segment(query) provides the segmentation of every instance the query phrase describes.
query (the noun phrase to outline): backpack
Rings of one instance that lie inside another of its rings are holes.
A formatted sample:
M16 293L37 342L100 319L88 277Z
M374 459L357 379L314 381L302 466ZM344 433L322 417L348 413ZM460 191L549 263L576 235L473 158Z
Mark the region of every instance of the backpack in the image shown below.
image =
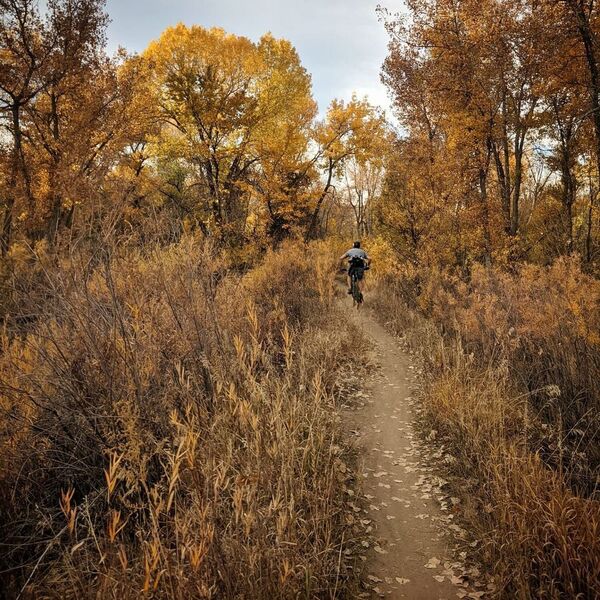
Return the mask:
M351 257L349 264L351 268L364 268L365 264L363 259L359 257Z

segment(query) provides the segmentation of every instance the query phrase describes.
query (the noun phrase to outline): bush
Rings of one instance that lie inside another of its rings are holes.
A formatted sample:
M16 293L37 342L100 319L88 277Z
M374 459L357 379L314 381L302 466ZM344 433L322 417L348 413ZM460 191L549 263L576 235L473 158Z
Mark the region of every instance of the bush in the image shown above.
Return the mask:
M419 273L421 286L411 288L406 279L382 281L374 298L375 309L390 328L401 335L422 358L427 379L422 395L425 431L434 430L444 460L441 467L452 474L453 494L461 498L461 519L480 541L479 556L498 580L501 598L591 598L600 595L600 505L597 497L600 459L599 429L600 356L598 340L600 286L597 281L581 273L576 261L562 260L548 268L521 266L510 273L495 269L475 269L469 282L447 273ZM412 289L411 303L413 310L403 301L408 289Z
M333 266L319 249L291 246L267 256L264 264L244 277L227 273L217 254L196 239L185 236L178 245L144 250L114 249L86 272L75 257L46 272L33 321L26 330L4 330L0 360L2 391L0 466L1 583L10 596L23 588L29 597L173 597L282 598L320 596L352 584L351 570L344 557L346 517L342 491L349 474L332 398L347 346L355 343L332 306Z
M450 274L433 270L420 275L421 287L409 303L433 322L448 339L458 339L467 354L472 354L480 368L490 364L506 364L512 384L521 392L529 395L531 408L549 427L561 429L557 434L563 441L561 452L549 443L531 449L542 452L548 465L568 476L570 485L583 495L594 496L600 488L600 444L597 437L600 426L600 294L600 282L582 272L576 260L561 259L548 268L531 265L520 265L511 272L495 269L475 268L468 282ZM406 298L407 280L400 278L390 286L396 297ZM553 385L555 397L550 403L544 390Z

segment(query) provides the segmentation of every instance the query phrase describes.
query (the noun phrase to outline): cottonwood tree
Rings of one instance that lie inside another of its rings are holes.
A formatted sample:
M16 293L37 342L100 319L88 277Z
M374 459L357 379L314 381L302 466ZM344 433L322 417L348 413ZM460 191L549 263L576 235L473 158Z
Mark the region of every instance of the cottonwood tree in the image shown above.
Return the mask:
M2 220L0 234L0 249L5 255L11 243L15 205L19 196L25 196L31 209L33 202L31 187L31 176L25 156L22 119L24 109L48 84L45 74L55 43L47 33L34 0L0 0L0 114L4 131L8 133L11 147L8 163L8 173L5 186L2 192Z
M76 206L107 202L99 197L107 178L126 157L127 146L144 138L145 119L142 115L138 92L142 90L142 72L137 61L122 54L111 60L105 53L105 29L107 22L103 0L53 0L47 3L43 17L35 4L25 0L3 0L2 27L0 32L1 54L4 67L0 75L0 102L2 109L2 123L11 141L9 166L3 190L3 208L1 246L6 253L11 243L16 213L21 233L33 240L45 238L53 245L60 226L71 226Z
M156 155L186 164L193 179L190 183L196 190L196 216L206 230L232 242L242 238L256 199L266 206L272 229L281 230L293 216L293 207L304 184L303 177L295 175L304 171L304 158L315 108L311 94L310 79L291 43L266 35L256 44L245 38L227 34L223 30L179 25L165 31L159 40L151 44L144 55L150 70L163 127L155 143Z
M581 233L578 197L594 185L578 186L577 174L587 156L597 156L598 79L595 34L597 23L595 4L576 0L491 0L459 2L452 0L412 0L408 3L409 17L400 20L382 11L390 37L389 53L381 77L391 91L408 145L420 159L411 161L412 171L396 181L403 189L412 186L423 210L429 205L435 208L449 247L455 247L458 262L466 267L470 260L517 260L532 251L533 240L545 237L543 231L532 231L544 222L534 214L547 212L545 206L558 197L562 210L561 227L566 233L561 253L573 253ZM586 203L586 246L592 247L594 200L593 192ZM543 161L546 173L535 173ZM393 178L387 180L388 191Z
M352 160L358 165L365 165L370 161L374 161L386 139L387 134L384 115L367 101L354 96L347 104L337 99L332 102L324 120L315 127L314 136L319 149L310 163L316 163L323 175L323 184L316 198L305 235L306 239L317 236L322 204L335 186L335 182L342 179L346 165Z

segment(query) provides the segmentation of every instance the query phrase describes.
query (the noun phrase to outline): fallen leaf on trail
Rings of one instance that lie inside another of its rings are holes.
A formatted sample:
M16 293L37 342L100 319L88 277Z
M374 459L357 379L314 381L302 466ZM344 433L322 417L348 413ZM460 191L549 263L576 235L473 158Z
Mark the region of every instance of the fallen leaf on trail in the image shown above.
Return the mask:
M379 478L385 475L387 475L387 472L383 471L381 471L379 472L374 474L373 476L377 478Z
M405 578L397 577L396 576L395 580L398 584L403 585L404 585L410 582L410 580Z
M446 578L442 575L436 575L432 577L439 582L443 582L445 579Z
M462 577L451 576L451 583L455 585L460 585L464 582L463 581Z
M384 581L376 576L372 575L368 575L368 579L373 582L378 583Z
M425 566L427 568L433 569L438 567L441 561L438 558L434 557L432 558L431 558Z
M378 553L381 554L387 554L388 552L380 547L381 546L374 546L374 550Z
M457 593L458 598L465 598L467 596L467 592L464 590L459 590Z
M389 520L395 519L396 517L392 515L386 515L386 519Z

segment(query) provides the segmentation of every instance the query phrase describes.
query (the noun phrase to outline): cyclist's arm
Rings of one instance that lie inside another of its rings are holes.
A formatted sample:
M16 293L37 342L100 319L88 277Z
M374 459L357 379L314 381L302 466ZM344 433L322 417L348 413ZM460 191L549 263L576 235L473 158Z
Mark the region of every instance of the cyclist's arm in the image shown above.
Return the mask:
M343 254L339 259L340 262L347 258L348 254L347 251L345 254L344 252L344 256Z

